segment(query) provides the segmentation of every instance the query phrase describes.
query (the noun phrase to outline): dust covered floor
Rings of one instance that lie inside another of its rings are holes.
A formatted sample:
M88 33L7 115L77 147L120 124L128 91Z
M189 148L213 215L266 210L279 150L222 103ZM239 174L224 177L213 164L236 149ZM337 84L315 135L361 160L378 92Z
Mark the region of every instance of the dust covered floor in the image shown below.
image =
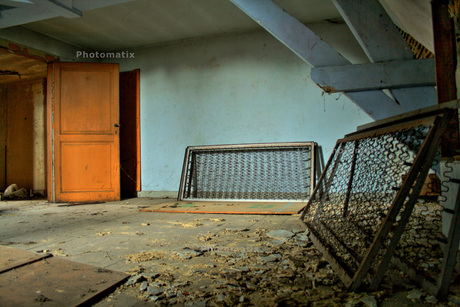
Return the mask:
M192 214L148 212L139 212L142 208L159 205L169 200L163 199L136 198L117 202L71 206L61 206L43 201L18 201L0 202L0 244L37 252L50 252L55 256L108 269L125 272L132 275L128 282L98 302L95 306L145 306L149 305L190 306L233 306L238 305L279 306L412 306L455 305L451 302L441 304L405 278L399 271L393 270L377 292L349 293L320 254L314 247L297 216ZM452 295L451 299L458 303L457 296Z

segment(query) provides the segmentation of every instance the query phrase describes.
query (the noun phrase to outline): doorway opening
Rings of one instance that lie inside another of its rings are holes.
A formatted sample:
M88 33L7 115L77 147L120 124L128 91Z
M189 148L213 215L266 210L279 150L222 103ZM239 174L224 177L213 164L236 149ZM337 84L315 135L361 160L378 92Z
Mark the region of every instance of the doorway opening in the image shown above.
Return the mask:
M0 48L0 175L0 190L4 191L8 186L15 184L20 188L28 190L30 196L44 197L46 189L46 123L45 119L46 99L46 75L47 67L46 60L24 54L5 48Z

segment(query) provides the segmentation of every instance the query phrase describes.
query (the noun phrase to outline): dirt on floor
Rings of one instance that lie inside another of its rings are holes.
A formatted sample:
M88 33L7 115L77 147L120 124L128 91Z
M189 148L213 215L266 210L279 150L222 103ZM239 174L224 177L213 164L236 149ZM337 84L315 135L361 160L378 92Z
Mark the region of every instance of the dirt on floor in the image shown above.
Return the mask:
M374 292L349 292L310 239L308 232L296 216L197 214L141 212L142 208L162 205L167 199L136 198L112 203L71 206L52 204L45 201L25 202L0 202L0 244L35 252L49 252L55 256L109 270L125 272L131 276L124 284L108 293L96 303L96 307L121 306L346 306L448 306L460 305L460 295L454 286L448 302L439 302L410 280L399 270L391 268L378 290Z
M388 275L392 277L384 281L379 291L354 293L347 291L337 276L308 237L308 230L301 229L277 230L238 228L228 228L223 231L196 237L196 241L180 250L166 252L153 250L125 256L126 262L137 263L136 267L128 272L132 278L96 306L117 306L128 303L130 296L138 301L131 306L146 305L173 306L370 306L442 306L455 305L456 297L451 295L452 302L441 303L409 281L403 274L394 269Z

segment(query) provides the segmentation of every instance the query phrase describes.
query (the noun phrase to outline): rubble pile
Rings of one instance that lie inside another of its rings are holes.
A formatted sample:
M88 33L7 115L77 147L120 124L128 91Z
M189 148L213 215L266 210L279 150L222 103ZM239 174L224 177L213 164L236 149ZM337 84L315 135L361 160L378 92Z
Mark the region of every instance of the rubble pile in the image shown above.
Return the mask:
M195 244L164 254L153 251L126 256L126 261L137 263L137 267L130 272L132 276L119 291L128 290L135 291L137 298L162 305L199 306L243 306L247 305L274 306L376 306L394 290L390 286L381 291L370 293L349 293L328 264L316 249L308 236L308 231L298 230L276 230L268 232L264 229L251 230L247 228L228 228L218 233L210 233L204 236L198 236Z

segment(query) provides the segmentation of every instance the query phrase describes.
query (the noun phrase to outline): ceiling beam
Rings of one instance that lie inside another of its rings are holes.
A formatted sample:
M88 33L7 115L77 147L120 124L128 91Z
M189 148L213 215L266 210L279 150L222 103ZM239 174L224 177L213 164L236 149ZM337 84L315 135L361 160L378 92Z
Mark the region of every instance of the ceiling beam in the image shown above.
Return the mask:
M315 66L344 65L349 62L339 54L336 50L332 48L312 31L300 22L270 0L229 0L261 26L278 39L282 43L301 58L303 60Z
M342 56L307 27L270 0L229 0L286 46L304 61L315 67L348 65L352 64ZM352 92L344 94L354 102L373 118L376 120L403 113L407 111L387 95L381 91Z
M356 0L332 0L352 32L371 62L376 62L413 59L413 54L387 13L378 0L354 1ZM436 91L434 87L419 87L415 88L405 88L390 90L394 97L406 112L430 106L435 105L437 100L436 95Z
M334 4L349 27L354 36L361 46L371 62L377 62L393 60L406 60L413 59L413 54L409 47L400 34L393 22L379 2L378 0L355 1L356 0L332 0Z
M23 1L7 0L0 0L0 5L2 5L16 8L23 7L29 7L34 5L35 4L27 0Z
M75 18L80 17L82 16L82 12L78 9L72 6L68 6L68 4L61 2L63 1L51 0L30 0L33 2L39 7L41 7L55 13L59 16L65 17L68 18Z
M0 29L11 27L28 23L47 19L52 18L57 16L57 14L45 9L39 8L35 7L29 8L24 7L20 8L16 8L2 11L2 15L0 19Z
M134 1L137 1L135 0L93 0L89 1L85 0L73 0L74 2L74 6L84 12L85 11L101 8L114 5L122 4Z
M435 67L435 60L431 57L430 59L418 60L396 61L377 63L353 65L312 68L311 73L312 80L319 85L326 91L331 92L343 92L376 90L387 89L391 89L405 87L436 86Z
M93 0L89 1L73 0L32 0L22 1L0 0L0 4L10 6L15 8L2 11L0 17L0 29L48 19L56 17L77 18L82 16L82 12L89 10L96 9L113 5L126 3L136 0Z

